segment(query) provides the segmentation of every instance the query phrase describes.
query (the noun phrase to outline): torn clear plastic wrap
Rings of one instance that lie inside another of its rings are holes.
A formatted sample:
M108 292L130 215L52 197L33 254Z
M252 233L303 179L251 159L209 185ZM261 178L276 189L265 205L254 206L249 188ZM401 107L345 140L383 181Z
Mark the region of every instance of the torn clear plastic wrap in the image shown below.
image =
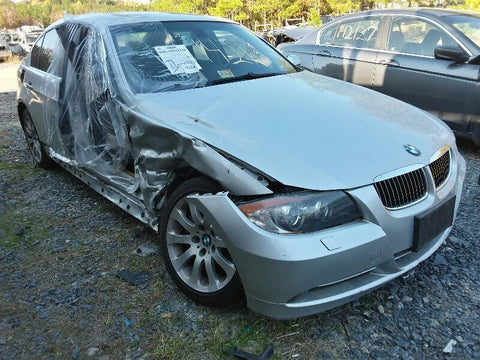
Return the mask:
M221 155L203 142L168 126L166 118L164 122L143 115L138 109L133 97L124 95L133 93L138 94L187 89L206 86L207 78L199 71L202 67L189 51L205 52L204 57L208 59L204 45L184 34L177 40L178 44L160 22L138 24L131 26L115 25L110 33L93 32L81 24L67 22L56 30L66 57L52 57L67 62L64 80L51 76L44 91L50 92L51 104L44 107L44 115L47 120L46 131L52 157L91 173L116 187L134 195L141 200L153 217L161 207L166 186L174 180L178 169L189 167L209 175L230 191L240 194L265 193L271 192L257 178L255 174L246 171ZM118 56L118 63L108 56L107 45L103 39L111 36ZM56 116L48 118L53 106L57 106ZM124 83L122 75L131 89L121 87ZM53 63L49 66L64 67L59 63Z

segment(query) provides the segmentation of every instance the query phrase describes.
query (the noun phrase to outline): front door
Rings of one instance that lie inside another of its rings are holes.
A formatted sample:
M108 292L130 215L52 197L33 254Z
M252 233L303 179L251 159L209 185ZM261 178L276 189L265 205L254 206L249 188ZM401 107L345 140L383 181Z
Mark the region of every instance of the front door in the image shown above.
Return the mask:
M439 26L429 20L408 16L394 16L392 20L387 39L386 49L379 52L375 69L373 88L384 93L419 107L446 121L455 130L466 131L471 118L475 100L475 92L479 71L479 66L465 63L457 64L451 61L435 59L433 50L438 46L451 46L460 47L456 40L448 33Z

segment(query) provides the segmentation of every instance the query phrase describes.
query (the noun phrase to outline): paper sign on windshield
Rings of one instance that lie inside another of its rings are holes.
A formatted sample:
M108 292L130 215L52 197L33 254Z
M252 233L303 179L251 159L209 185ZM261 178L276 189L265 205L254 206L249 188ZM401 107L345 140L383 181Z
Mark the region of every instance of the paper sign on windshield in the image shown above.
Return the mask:
M188 50L185 45L171 45L167 46L159 46L153 47L172 75L185 73L188 74L197 73L202 68Z

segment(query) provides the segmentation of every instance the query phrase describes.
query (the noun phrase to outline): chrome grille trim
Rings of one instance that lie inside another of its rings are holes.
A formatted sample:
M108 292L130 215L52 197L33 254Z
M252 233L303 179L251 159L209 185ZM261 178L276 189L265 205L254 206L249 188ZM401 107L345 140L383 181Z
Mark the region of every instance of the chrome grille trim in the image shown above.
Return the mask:
M427 195L427 184L425 172L423 168L388 179L374 183L374 186L384 206L390 210L397 210L414 204L423 200Z
M436 189L441 188L447 181L449 177L450 171L450 161L451 163L450 151L447 152L431 163L429 167L433 177Z

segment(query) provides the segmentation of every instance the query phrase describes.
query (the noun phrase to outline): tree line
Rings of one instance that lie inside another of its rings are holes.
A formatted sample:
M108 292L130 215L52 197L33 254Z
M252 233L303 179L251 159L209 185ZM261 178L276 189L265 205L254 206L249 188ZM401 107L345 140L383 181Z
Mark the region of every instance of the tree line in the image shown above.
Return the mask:
M285 23L285 19L300 18L314 25L320 25L322 17L328 15L338 15L363 10L373 9L379 5L387 6L392 3L408 6L416 5L430 7L434 6L457 7L480 11L480 0L400 0L395 1L383 0L158 0L142 3L132 1L112 0L25 0L15 3L10 0L0 0L0 29L13 29L22 25L35 25L46 26L67 14L79 14L91 12L148 11L160 11L186 13L207 14L235 20L253 29L256 24L264 24L271 23L275 26L280 26Z

